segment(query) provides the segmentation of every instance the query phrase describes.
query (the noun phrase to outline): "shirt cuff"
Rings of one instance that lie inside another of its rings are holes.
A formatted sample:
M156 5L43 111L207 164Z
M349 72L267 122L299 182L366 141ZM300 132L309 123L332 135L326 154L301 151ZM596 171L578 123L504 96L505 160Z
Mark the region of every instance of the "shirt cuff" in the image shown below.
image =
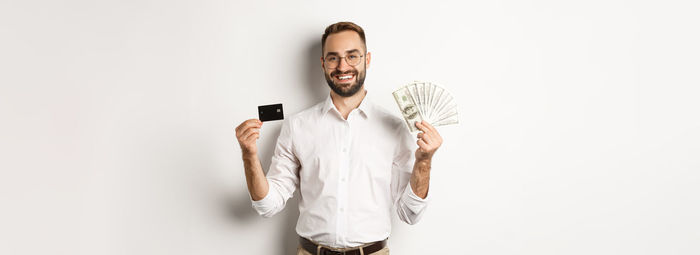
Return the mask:
M265 197L260 200L256 201L253 200L252 197L250 198L252 205L252 206L260 215L264 215L271 211L274 206L274 202L271 194L272 192L272 188L271 186L268 192Z
M404 204L412 211L417 214L424 210L428 203L430 199L430 193L429 191L425 199L421 198L414 193L413 189L409 183L406 188L402 196Z

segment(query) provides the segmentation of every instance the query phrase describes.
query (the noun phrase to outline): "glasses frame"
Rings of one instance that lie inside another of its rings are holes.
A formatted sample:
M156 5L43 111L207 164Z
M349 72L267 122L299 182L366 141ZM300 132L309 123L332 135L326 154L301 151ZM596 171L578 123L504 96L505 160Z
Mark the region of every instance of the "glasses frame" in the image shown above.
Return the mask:
M323 60L325 65L327 69L333 69L338 67L343 60L349 65L354 67L355 66L359 65L362 61L362 58L366 56L367 53L365 51L365 54L360 54L359 59L360 57L360 61L356 64L350 64L347 59L348 55L344 56L334 55L331 56L337 56L340 58L336 66L332 67L331 68L328 64L328 61L325 59L328 57L332 55L327 55L326 57L323 57Z

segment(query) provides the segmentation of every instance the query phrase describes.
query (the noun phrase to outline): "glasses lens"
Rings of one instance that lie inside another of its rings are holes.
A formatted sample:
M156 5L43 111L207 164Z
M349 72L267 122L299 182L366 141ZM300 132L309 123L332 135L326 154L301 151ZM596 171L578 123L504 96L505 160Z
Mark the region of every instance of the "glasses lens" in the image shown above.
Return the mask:
M328 68L334 68L338 65L339 61L339 57L337 56L332 55L330 56L325 57L325 61L327 65Z
M346 56L346 61L347 61L349 65L355 66L355 65L359 64L360 60L360 55L356 53L353 53Z
M359 64L361 59L362 55L361 55L357 53L351 53L344 57L348 65L355 66ZM339 64L341 60L341 57L333 55L329 56L326 56L324 60L326 63L327 68L336 68Z

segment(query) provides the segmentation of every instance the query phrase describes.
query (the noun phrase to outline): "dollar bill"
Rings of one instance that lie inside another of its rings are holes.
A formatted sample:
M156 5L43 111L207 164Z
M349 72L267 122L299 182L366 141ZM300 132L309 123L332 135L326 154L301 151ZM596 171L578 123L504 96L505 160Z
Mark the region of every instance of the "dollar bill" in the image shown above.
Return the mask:
M401 89L397 90L392 93L406 122L410 131L415 132L419 130L415 125L416 122L421 122L423 119L418 107L411 94L411 93L407 87L402 87Z

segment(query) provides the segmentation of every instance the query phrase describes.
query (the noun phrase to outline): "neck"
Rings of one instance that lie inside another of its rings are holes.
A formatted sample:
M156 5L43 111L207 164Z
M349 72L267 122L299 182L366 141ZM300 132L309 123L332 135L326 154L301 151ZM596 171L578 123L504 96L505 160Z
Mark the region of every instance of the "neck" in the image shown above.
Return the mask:
M352 96L348 97L343 97L330 90L332 102L341 114L346 121L350 112L354 109L358 107L366 95L367 91L364 88L360 91L359 91Z

